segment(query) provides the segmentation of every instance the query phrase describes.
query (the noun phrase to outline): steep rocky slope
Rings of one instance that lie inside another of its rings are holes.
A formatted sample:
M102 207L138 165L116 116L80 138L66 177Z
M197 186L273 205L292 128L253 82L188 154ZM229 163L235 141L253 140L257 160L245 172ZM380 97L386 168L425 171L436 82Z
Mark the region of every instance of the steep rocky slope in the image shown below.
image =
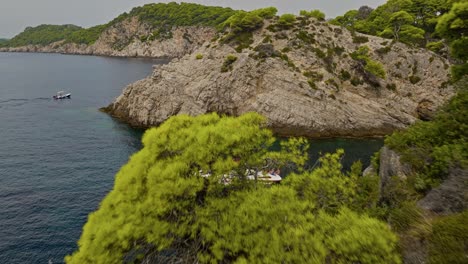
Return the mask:
M268 118L270 127L276 132L283 135L302 135L312 137L356 137L384 135L408 126L419 118L429 119L432 111L453 96L453 89L448 85L448 62L434 53L377 37L353 34L345 29L309 18L300 17L294 26L287 29L276 27L276 21L268 21L261 29L254 31L251 41L248 36L229 43L224 35L217 40L205 39L206 43L192 53L163 66L156 67L152 75L127 87L122 94L106 110L111 114L133 125L145 127L158 125L172 115L183 114L196 115L214 111L231 115L236 115L251 111L259 112ZM368 71L363 61L356 57L356 51L362 46L369 46L369 60L382 64L387 78L380 78Z
M155 58L166 57L170 58L177 57L181 57L192 52L208 39L210 39L215 35L216 30L210 27L195 26L173 27L170 31L171 38L155 38L152 40L141 39L140 36L152 36L154 28L146 23L142 22L136 17L130 17L108 28L103 32L95 43L91 45L71 43L60 41L47 45L32 45L17 47L12 47L0 48L0 52L33 52L56 53L87 55L95 55L125 57L151 57Z

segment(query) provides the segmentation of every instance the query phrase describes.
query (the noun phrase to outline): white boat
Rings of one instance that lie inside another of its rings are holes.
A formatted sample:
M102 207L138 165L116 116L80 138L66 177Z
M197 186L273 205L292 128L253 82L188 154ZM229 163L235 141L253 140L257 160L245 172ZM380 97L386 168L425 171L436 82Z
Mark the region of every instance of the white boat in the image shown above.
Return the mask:
M267 173L260 171L257 174L257 180L266 182L275 183L281 182L282 178L280 175L273 172L269 172ZM247 176L247 179L254 180L255 180L255 173L252 173Z
M253 180L257 179L258 181L262 181L268 183L278 183L282 181L282 177L276 172L270 171L272 172L263 172L261 171L257 172L257 177L255 177L255 171L251 169L250 170L246 170L246 178L249 180ZM229 174L224 174L221 180L222 184L230 184L232 180L233 176L233 173ZM211 173L204 172L200 169L199 174L200 176L206 178L212 176Z
M71 93L65 93L64 91L60 91L58 92L57 93L57 94L53 96L53 99L71 99Z

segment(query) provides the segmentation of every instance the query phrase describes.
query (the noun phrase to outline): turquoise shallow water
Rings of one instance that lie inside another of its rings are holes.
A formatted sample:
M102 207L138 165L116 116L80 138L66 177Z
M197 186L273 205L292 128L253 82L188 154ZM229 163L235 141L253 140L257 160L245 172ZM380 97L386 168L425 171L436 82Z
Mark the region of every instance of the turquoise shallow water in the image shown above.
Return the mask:
M101 199L111 190L115 174L128 159L130 155L141 148L140 141L142 132L119 122L98 111L100 107L107 105L120 94L124 86L149 74L153 65L164 61L44 54L0 53L0 263L49 263L61 263L65 255L73 252L88 214L97 208ZM375 139L355 140L332 139L312 141L311 164L321 153L333 151L337 148L344 148L347 152L343 162L346 168L355 160L360 158L366 166L371 154L381 148L382 140ZM55 101L50 99L59 89L73 93L71 100Z

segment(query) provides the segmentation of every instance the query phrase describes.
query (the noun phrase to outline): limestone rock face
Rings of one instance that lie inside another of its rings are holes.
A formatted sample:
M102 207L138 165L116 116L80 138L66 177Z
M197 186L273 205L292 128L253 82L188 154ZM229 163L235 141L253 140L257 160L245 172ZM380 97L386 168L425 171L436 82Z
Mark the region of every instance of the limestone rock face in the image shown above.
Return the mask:
M152 75L127 87L115 101L106 108L108 112L135 126L148 127L158 125L173 115L182 114L197 115L215 111L222 114L239 115L252 110L266 116L270 126L277 134L314 137L354 137L381 136L406 127L419 119L430 119L432 112L454 95L454 88L447 86L449 61L431 52L372 36L367 36L369 42L362 44L354 43L352 34L345 29L310 18L299 17L297 24L289 29L273 29L269 26L276 23L274 19L266 22L262 28L255 31L250 42L240 48L235 43L225 43L226 36L219 33L214 28L200 27L173 27L170 32L170 37L150 40L154 29L135 18L129 18L114 25L104 31L96 42L90 46L59 42L46 46L32 46L2 49L0 51L48 52L113 56L162 57L176 58L170 64L155 68ZM366 71L362 61L354 60L352 54L362 45L369 46L369 58L382 64L387 76L384 80ZM238 58L226 72L220 72L227 57L232 54Z
M423 100L418 104L417 111L418 116L421 120L428 121L432 120L434 118L436 111L433 104L430 100Z
M33 52L58 53L84 55L93 55L123 57L149 57L156 58L167 57L169 58L180 57L192 52L207 40L210 40L216 33L216 29L205 27L181 27L173 28L171 32L172 37L165 39L159 39L144 41L139 40L141 36L150 36L152 33L152 27L141 22L135 17L120 22L104 31L96 42L89 46L84 44L66 43L62 41L56 42L46 46L32 45L22 47L8 48L0 48L0 52Z
M384 146L380 151L380 155L379 172L378 172L380 180L380 188L381 198L384 198L386 194L386 188L392 177L396 176L405 179L411 174L411 168L408 164L402 163L400 155L386 146Z
M418 206L424 209L440 215L448 215L461 212L468 209L468 171L461 169L452 169L449 174L448 178L438 187L430 191L423 199L418 202Z
M411 167L406 164L402 163L400 155L386 146L381 149L380 154L379 175L383 181L393 176L397 176L404 179L411 173Z
M359 62L351 58L350 54L364 44L353 44L351 33L344 29L311 19L309 26L302 27L300 31L294 29L272 32L267 29L268 24L253 34L253 43L239 53L231 46L218 41L204 44L192 53L154 69L152 76L128 86L123 92L107 109L109 113L135 126L148 127L158 125L173 115L182 114L197 115L215 111L222 114L237 115L251 111L257 112L267 117L270 126L277 134L313 137L352 137L381 136L406 127L419 119L418 107L422 101L431 101L431 108L437 108L453 95L453 88L444 86L448 79L447 61L433 53L426 50L412 48L400 43L393 44L385 54L378 52L388 44L388 40L371 36L366 44L371 50L369 56L382 64L387 73L387 79L379 79L364 72ZM238 57L232 65L232 69L226 72L220 72L229 54ZM421 78L418 83L410 82L409 75ZM203 54L203 59L197 59L195 54Z

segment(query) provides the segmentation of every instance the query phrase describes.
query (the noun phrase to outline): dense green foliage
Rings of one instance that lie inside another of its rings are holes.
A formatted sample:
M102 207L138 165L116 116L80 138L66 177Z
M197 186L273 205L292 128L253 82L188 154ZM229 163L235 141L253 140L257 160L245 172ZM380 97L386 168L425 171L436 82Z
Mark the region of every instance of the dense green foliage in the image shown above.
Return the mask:
M358 21L357 17L358 11L359 10L351 10L342 15L343 16L338 16L330 21L331 24L342 26L351 30L355 30L355 25Z
M312 17L317 18L319 20L325 20L325 14L319 10L310 10L312 11L301 10L300 13L301 16L304 16L309 18Z
M263 25L263 19L259 16L251 12L246 12L242 11L234 15L227 20L223 23L223 27L229 27L230 29L234 34L237 33L248 31L252 31L256 29L257 29Z
M274 141L271 131L265 129L266 120L257 114L252 113L237 117L220 117L215 114L196 117L182 116L173 117L159 127L148 130L143 137L144 148L133 156L117 175L114 188L102 202L99 209L90 216L79 242L79 250L66 258L67 263L120 263L124 259L131 262L146 248L151 248L156 256L164 257L164 262L241 263L401 263L396 250L397 238L383 222L355 212L364 212L376 202L368 202L369 186L360 174L361 168L357 163L349 173L343 173L340 161L343 151L321 157L318 167L313 171L301 172L307 158L307 145L305 140L292 138L281 143L281 150L269 151ZM245 179L249 172L281 167L287 164L295 165L297 173L288 177L284 184L271 186L258 181ZM210 172L210 176L202 177L205 172Z
M41 25L36 27L27 27L24 31L13 38L5 44L11 47L16 47L30 45L47 45L65 39L75 32L81 30L82 28L77 26L71 25Z
M264 19L269 19L274 17L278 11L275 7L264 8L255 10L248 12L243 11L239 11L228 19L223 23L221 25L222 29L228 27L232 34L236 34L244 32L250 32L263 26Z
M222 38L221 43L229 43L232 45L236 45L236 52L242 52L242 50L249 47L254 42L253 37L253 31L260 28L264 25L264 19L269 19L274 17L277 13L277 9L273 7L269 7L267 8L259 9L248 12L243 11L239 11L219 26L220 29L228 29L228 34Z
M70 43L85 44L89 45L94 43L108 26L107 24L105 25L100 25L85 29L81 29L77 31L73 32L73 33L66 37L66 42Z
M430 236L429 253L430 263L435 264L458 264L467 263L468 259L468 215L468 211L465 212L449 216L436 220L432 227L433 231L431 237Z
M386 138L385 144L402 154L403 160L409 163L417 173L416 179L412 180L413 188L419 191L425 191L438 184L446 177L451 167L468 167L468 92L465 85L464 90L459 91L457 96L452 99L449 104L442 109L433 121L427 122L418 122L405 131L395 133L391 136Z
M385 3L374 10L370 8L364 8L349 11L342 16L336 17L331 23L343 26L363 33L391 38L410 44L425 45L433 36L438 19L450 10L453 3L458 2L463 2L460 0L389 0Z
M451 44L451 53L453 57L461 60L462 61L461 65L455 65L452 69L452 73L454 80L458 80L462 78L462 76L468 74L468 48L467 50L468 44L468 2L455 3L450 11L440 18L436 28L437 33L441 36L446 38Z
M284 28L288 28L292 26L293 26L296 21L296 16L293 14L282 14L278 20L278 24L279 26Z
M444 42L442 41L433 41L435 42L430 42L426 44L426 48L434 52L439 53L440 53L443 48L444 48Z
M239 11L228 19L223 23L221 24L221 28L229 28L232 34L236 34L244 32L249 32L259 28L263 25L264 18L265 19L273 18L276 14L278 10L274 7L269 7L267 8L259 9L248 12L243 11Z
M265 8L257 9L249 12L260 17L264 19L271 19L275 17L278 11L276 7L267 7Z
M409 44L427 48L435 52L442 53L444 49L445 41L449 42L452 57L459 60L456 65L452 66L452 76L454 81L458 80L468 73L468 52L466 48L468 45L468 39L467 35L468 29L468 2L461 0L388 0L385 4L380 6L374 10L368 7L362 7L358 10L350 10L343 15L335 18L330 23L343 26L353 31L389 38Z
M138 17L141 21L149 24L156 28L162 27L183 26L209 26L216 27L220 25L237 12L237 11L228 8L207 6L190 3L180 3L173 2L165 4L166 3L149 4L132 9L130 13L123 15L127 17Z
M10 40L5 38L0 38L0 46L1 48L2 44L4 44L8 42Z

